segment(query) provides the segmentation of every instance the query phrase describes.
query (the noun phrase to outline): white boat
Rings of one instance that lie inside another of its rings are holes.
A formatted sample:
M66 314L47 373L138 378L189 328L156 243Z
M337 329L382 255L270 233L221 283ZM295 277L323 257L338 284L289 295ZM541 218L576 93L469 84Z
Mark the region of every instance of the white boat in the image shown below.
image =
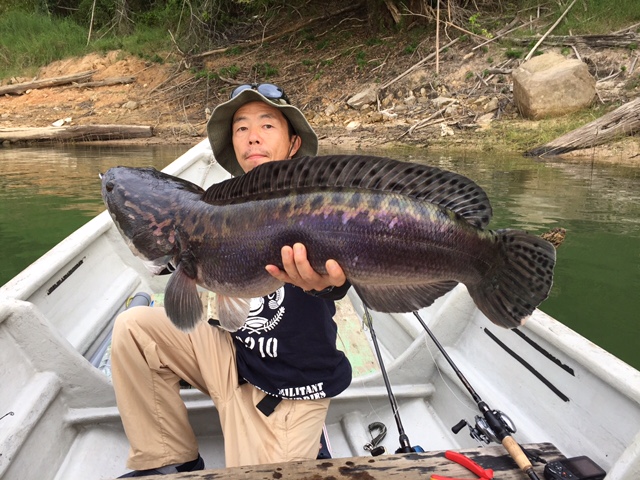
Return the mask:
M0 478L8 480L91 479L112 478L124 473L128 449L109 377L91 362L109 335L115 316L125 308L125 301L137 292L162 293L167 277L152 277L125 244L106 211L69 236L0 289ZM478 311L462 285L419 313L469 382L487 405L508 415L518 429L512 436L520 443L550 442L566 457L586 455L608 472L607 479L640 479L640 373L538 309L518 334L495 326ZM470 448L479 445L466 428L454 435L451 428L463 418L471 423L479 412L475 401L414 316L373 313L373 322L407 437L426 451ZM370 333L352 318L340 323L340 337L353 361L355 374L351 386L331 403L326 425L333 457L368 456L363 446L371 440L368 424L382 421L389 429L382 444L391 453L399 446L396 425L382 376L370 347ZM208 469L224 468L222 436L212 400L196 390L185 389L182 393L200 442L201 453ZM205 139L164 170L204 186L230 177L216 162ZM353 291L348 295L356 315L362 315L362 307Z

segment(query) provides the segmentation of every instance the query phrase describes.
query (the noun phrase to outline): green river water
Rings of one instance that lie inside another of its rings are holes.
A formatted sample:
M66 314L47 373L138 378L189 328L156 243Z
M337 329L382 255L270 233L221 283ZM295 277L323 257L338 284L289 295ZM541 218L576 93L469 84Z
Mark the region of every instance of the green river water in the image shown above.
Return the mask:
M555 227L567 229L566 240L559 250L554 284L550 297L539 308L640 370L640 180L640 165L635 167L604 164L596 162L570 163L557 160L540 161L518 155L452 154L433 153L423 150L410 149L392 152L370 152L402 159L429 163L470 177L486 190L493 205L494 217L489 228L519 228L538 234ZM164 167L188 148L184 146L166 147L59 146L54 147L0 148L0 243L3 247L0 285L5 283L65 237L104 209L100 196L98 173L116 165Z

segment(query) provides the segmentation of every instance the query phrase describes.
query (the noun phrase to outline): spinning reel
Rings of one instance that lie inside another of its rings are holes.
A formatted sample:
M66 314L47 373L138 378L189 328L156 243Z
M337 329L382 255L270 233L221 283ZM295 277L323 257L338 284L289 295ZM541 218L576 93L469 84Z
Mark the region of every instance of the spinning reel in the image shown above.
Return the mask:
M500 439L496 435L486 419L482 416L476 414L475 419L475 426L470 424L465 420L463 419L454 426L452 428L453 433L457 434L465 425L469 427L470 432L470 436L479 442L483 442L488 444L492 442L501 443ZM504 413L498 410L493 410L491 413L502 425L505 430L511 434L516 433L516 428L512 420Z

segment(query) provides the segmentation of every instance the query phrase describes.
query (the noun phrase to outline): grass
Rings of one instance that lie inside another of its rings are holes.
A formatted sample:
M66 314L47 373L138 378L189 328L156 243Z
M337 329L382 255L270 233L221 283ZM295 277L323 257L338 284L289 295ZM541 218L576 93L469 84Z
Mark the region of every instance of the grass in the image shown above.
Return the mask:
M117 38L112 36L94 40L87 46L88 30L71 21L41 14L26 14L22 12L10 11L0 16L0 79L15 76L30 76L35 74L38 68L60 59L79 56L92 52L104 52L120 49L150 61L163 62L159 52L167 51L171 48L170 39L164 29L138 26L133 34Z
M554 30L553 35L607 34L616 31L640 22L640 10L638 0L597 0L579 0L573 6L566 16ZM562 1L544 3L542 14L549 13L549 26L570 6L571 0ZM538 6L542 3L538 0L522 0L516 4L518 9L535 15Z
M30 75L38 68L59 59L86 53L87 31L73 22L66 20L56 20L44 15L19 13L14 11L6 13L0 16L0 79L17 75Z
M491 129L480 134L486 136L489 145L507 145L509 149L517 151L525 151L537 146L545 144L567 133L585 125L599 118L609 110L599 105L594 107L585 109L560 117L539 120L534 122L530 121L523 121L520 129L517 122L493 122Z

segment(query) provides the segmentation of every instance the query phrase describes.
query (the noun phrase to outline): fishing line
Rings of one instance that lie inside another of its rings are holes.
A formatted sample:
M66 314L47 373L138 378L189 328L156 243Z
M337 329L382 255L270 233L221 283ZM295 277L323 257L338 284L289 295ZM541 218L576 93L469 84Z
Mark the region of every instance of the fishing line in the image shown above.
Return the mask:
M0 416L0 420L1 420L8 416L14 416L14 412L12 411L11 411L7 413L1 417Z
M431 357L434 365L443 383L447 388L453 396L459 403L470 411L475 412L475 408L466 403L464 400L457 396L456 392L452 388L447 381L444 376L441 369L436 361L432 351L431 350L428 343L425 338L425 346Z

